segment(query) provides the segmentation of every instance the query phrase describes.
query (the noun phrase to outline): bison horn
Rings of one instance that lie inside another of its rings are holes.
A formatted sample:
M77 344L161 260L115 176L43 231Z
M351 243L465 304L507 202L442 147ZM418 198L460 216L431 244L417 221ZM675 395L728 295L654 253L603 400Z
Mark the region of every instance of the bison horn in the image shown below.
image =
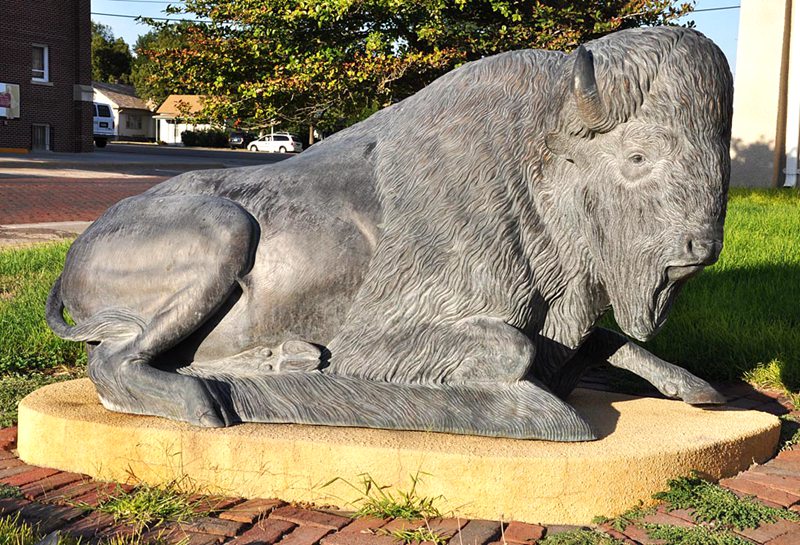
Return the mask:
M596 80L592 53L581 44L575 52L575 63L573 69L573 93L580 118L591 131L602 132L610 130L608 113L599 94Z

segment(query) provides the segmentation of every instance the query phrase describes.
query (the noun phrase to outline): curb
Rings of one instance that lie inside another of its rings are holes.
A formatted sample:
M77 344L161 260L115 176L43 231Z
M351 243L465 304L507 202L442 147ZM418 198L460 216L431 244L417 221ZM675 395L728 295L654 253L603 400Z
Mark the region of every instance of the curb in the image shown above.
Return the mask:
M181 162L154 163L148 162L127 162L99 163L73 162L65 161L61 162L39 161L15 161L3 166L9 169L42 169L51 170L68 169L103 172L109 170L153 169L174 170L192 170L223 169L228 167L224 162L189 163Z

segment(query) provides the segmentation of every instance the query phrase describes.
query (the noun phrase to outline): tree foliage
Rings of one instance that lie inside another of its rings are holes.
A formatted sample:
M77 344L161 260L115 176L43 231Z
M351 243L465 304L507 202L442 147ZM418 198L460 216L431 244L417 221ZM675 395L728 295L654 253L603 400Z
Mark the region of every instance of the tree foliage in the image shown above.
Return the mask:
M170 56L190 46L185 37L188 33L189 24L183 23L173 23L159 26L143 35L139 36L133 48L136 53L131 72L131 84L135 87L137 96L145 100L150 100L159 105L171 94L195 94L194 88L181 84L180 80L162 72L162 66L158 59L164 55Z
M92 32L91 45L92 80L109 83L128 83L130 76L132 62L133 58L128 45L122 38L115 38L113 32L109 26L91 21Z
M180 36L181 44L163 48L149 57L153 64L151 79L209 96L206 112L216 121L238 119L289 124L311 123L330 131L360 119L386 105L409 96L439 76L462 63L504 51L522 48L572 49L580 43L623 28L670 23L692 9L691 4L669 0L223 0L190 0L168 7L169 12L203 21L170 28Z

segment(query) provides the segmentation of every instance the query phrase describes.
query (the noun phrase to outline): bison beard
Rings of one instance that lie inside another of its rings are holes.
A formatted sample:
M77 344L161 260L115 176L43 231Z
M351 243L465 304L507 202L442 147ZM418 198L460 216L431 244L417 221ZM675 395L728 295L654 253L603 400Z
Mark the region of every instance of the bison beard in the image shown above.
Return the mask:
M589 43L572 54L531 50L510 52L468 64L440 78L422 91L327 139L297 157L264 167L186 173L114 206L75 241L47 303L48 323L59 336L91 344L89 372L103 404L111 410L168 417L204 426L221 426L243 421L358 426L570 441L596 439L588 423L564 401L587 366L605 362L640 374L667 395L698 404L723 401L707 383L641 349L622 336L595 327L610 305L626 333L646 339L662 326L677 287L719 255L727 192L732 84L726 61L716 46L694 30L675 28L627 30ZM63 316L65 306L77 324L68 326Z

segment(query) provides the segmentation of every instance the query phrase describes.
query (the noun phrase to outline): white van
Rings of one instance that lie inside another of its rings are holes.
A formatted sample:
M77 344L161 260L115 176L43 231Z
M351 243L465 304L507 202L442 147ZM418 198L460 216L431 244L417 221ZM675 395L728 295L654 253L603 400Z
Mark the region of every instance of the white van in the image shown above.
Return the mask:
M112 108L110 104L98 103L93 103L94 108L93 129L93 137L96 146L100 148L105 147L109 139L114 139L117 135Z

